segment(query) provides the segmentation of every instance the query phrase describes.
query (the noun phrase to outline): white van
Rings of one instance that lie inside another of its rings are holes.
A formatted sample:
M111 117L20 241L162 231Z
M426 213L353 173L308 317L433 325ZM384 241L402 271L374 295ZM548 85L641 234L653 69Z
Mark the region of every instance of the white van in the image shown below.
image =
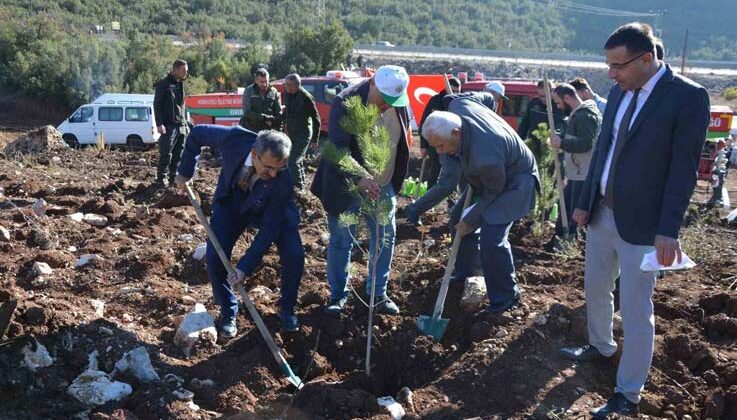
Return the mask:
M135 148L140 148L148 144L155 144L160 136L156 130L153 112L153 105L154 95L142 94L122 94L108 93L101 96L91 103L82 106L58 126L64 140L72 147L96 143L98 136L102 134L106 144L123 144Z

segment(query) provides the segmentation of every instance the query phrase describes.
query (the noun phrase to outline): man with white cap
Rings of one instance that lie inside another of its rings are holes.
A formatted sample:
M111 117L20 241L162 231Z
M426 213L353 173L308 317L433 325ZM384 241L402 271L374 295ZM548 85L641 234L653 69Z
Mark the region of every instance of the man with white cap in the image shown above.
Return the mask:
M351 186L356 185L363 196L372 199L380 197L387 199L391 203L386 220L381 221L379 238L370 237L370 248L381 246L378 261L370 266L366 284L367 296L371 288L371 280L375 271L376 284L375 291L379 304L375 309L376 313L399 314L399 308L387 295L387 282L389 278L395 235L395 215L396 203L395 192L400 190L403 182L407 175L409 158L409 123L407 87L409 83L409 77L405 69L399 66L387 65L379 68L373 77L342 91L332 102L328 129L330 141L339 148L349 150L353 158L361 165L364 161L356 137L345 131L340 123L346 114L345 101L350 97L359 96L364 104L377 106L381 113L379 124L387 129L390 135L392 153L385 172L375 177L357 178L342 171L329 160L322 158L311 187L312 193L320 199L328 215L328 226L330 237L327 253L327 277L331 293L325 312L332 315L339 315L346 303L349 293L348 280L355 227L345 227L339 221L339 216L345 212L356 213L362 203L350 191ZM367 217L366 222L370 231L374 231L376 220Z
M505 95L505 86L501 82L497 81L492 81L485 85L484 91L491 93L494 98L495 103L497 109L494 110L499 114L499 109L502 99L507 100L509 99Z

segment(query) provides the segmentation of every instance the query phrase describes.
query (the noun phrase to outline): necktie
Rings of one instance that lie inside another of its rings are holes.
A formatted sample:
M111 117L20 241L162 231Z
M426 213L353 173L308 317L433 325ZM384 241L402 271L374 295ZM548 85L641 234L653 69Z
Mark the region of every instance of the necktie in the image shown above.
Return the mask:
M616 169L616 164L622 149L628 138L630 125L632 118L637 107L637 101L640 90L639 88L634 91L632 98L620 123L614 148L613 156L611 161L605 190L604 201L605 205L612 208L614 203L613 196L613 192Z
M242 190L247 191L250 189L250 181L252 177L255 172L255 168L252 166L244 166L241 170L238 177L237 184Z

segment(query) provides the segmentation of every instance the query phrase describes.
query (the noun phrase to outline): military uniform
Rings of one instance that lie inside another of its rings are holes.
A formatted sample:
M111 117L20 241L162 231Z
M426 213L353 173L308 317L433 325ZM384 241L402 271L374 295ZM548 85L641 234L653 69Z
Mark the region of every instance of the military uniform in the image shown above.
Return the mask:
M292 147L289 159L289 169L295 182L295 186L300 189L303 189L305 184L305 177L302 163L307 149L311 141L316 143L319 139L321 124L320 117L314 99L311 94L302 87L299 87L298 91L293 94L286 93L285 98L285 114L286 130L292 142Z
M255 83L248 86L245 90L242 101L243 116L240 121L241 126L251 131L256 132L266 129L272 129L281 130L283 119L279 92L272 86L268 86L265 94L262 95L258 86Z

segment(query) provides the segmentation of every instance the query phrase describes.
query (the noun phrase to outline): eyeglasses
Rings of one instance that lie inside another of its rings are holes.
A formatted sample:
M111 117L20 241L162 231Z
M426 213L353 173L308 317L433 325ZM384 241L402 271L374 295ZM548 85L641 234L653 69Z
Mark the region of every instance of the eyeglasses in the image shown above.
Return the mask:
M285 165L279 168L270 166L265 164L258 154L256 154L256 157L264 168L264 169L277 173L277 174L286 170L287 170L287 166Z
M649 52L644 52L623 63L606 63L607 66L612 70L620 70L624 68L628 65L644 55L648 53Z

